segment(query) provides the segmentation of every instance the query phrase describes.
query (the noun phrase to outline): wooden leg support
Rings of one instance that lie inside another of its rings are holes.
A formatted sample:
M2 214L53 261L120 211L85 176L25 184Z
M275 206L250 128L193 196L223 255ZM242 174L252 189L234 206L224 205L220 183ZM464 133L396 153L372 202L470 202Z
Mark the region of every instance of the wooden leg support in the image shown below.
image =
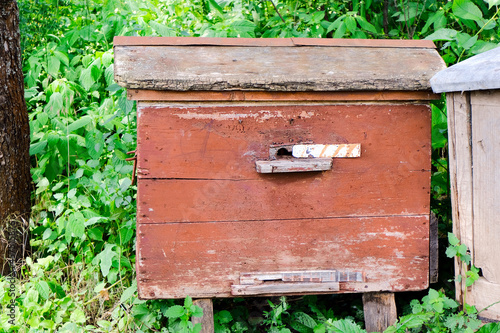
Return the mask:
M203 317L192 317L191 320L193 324L201 323L202 327L201 333L213 333L214 331L213 303L211 299L198 299L193 301L193 304L203 309Z
M363 293L363 301L365 325L366 330L368 333L375 332L383 332L388 327L394 324L397 319L397 314L394 293Z

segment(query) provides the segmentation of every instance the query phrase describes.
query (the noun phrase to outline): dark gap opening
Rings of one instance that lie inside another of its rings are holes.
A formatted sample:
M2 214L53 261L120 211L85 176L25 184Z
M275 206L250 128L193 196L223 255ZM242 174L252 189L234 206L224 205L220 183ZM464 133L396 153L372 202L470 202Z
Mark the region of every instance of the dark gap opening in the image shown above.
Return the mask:
M279 157L283 157L290 156L291 158L292 154L292 151L290 151L285 148L281 148L276 152L276 156Z

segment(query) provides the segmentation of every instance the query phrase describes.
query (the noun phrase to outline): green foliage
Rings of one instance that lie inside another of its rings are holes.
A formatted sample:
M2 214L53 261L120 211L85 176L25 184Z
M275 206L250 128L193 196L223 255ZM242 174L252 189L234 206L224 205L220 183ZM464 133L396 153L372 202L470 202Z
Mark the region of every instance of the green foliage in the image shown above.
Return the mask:
M423 297L422 301L415 300L411 301L411 305L412 313L399 318L396 324L388 328L384 333L405 332L409 331L414 332L419 332L423 331L430 332L473 332L479 328L482 323L477 317L477 312L472 306L466 314L464 311L455 311L460 307L456 301L449 298L441 291L437 291L433 289L429 289L428 295Z
M291 307L284 296L279 299L280 300L279 304L273 304L269 299L268 302L272 310L264 312L265 319L263 323L264 325L269 326L268 332L277 333L292 333L285 325L283 316L287 316L290 314L286 311Z
M193 325L190 320L191 316L196 317L203 317L203 312L201 308L193 304L192 300L188 295L184 302L184 306L178 305L174 305L170 307L165 309L164 314L169 320L169 327L175 332L183 333L187 333L191 332L196 333L200 332L202 328L200 323Z
M15 296L9 291L6 278L0 278L0 304L4 307L14 301L18 309L14 327L5 312L0 315L0 325L3 331L116 332L197 332L201 327L190 324L189 317L202 315L188 296L183 303L171 301L146 301L138 299L135 278L135 186L131 183L132 164L126 160L136 143L136 119L134 103L127 100L125 91L113 81L113 37L118 35L231 37L411 38L435 40L447 65L497 46L500 40L498 0L464 0L388 1L386 8L383 1L276 0L272 1L192 0L137 0L131 1L109 0L19 0L26 102L29 107L34 206L31 227L33 252L18 281ZM242 304L215 313L215 332L252 332L263 328L271 332L363 332L352 317L345 319L335 317L332 309L317 303L313 296L292 307L285 297L276 304L269 301L270 309L260 321L251 322L246 308ZM424 300L411 302L412 313L403 316L391 330L399 332L424 328L433 331L469 331L477 328L476 310L468 307L464 313L440 291L431 290ZM432 104L433 142L432 208L442 220L442 234L449 229L450 211L447 154L447 124L444 100ZM446 254L470 263L467 249L450 236L451 245ZM472 265L465 276L468 285L478 278L480 272ZM499 326L485 325L479 332L495 332ZM362 320L362 311L356 310L355 319Z

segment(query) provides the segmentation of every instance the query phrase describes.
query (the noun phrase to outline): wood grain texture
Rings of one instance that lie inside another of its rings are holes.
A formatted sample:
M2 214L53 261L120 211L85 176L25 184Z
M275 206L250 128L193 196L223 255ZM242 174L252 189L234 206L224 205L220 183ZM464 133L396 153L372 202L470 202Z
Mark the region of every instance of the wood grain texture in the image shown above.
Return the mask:
M500 89L499 71L500 67L500 49L496 48L470 58L452 66L436 74L431 80L433 90L438 93L445 92L458 92L482 90L495 89Z
M384 332L387 328L395 323L397 319L397 312L394 293L363 293L363 303L365 323L365 328L368 333L375 332Z
M471 250L473 255L474 248L473 243L472 180L472 158L471 135L471 122L470 97L469 93L453 93L447 95L448 121L449 166L453 222L453 230L455 234L460 240L464 244ZM456 274L463 275L462 282L455 282L457 300L464 304L465 278L465 273L463 265L460 261L455 260L455 270Z
M429 218L425 216L321 219L311 219L284 221L261 221L193 223L138 224L137 249L137 269L139 296L144 299L167 298L182 298L188 295L199 298L216 297L231 297L231 285L239 284L241 272L257 272L337 269L342 271L365 272L365 282L346 282L340 284L340 292L423 290L428 286L428 274Z
M500 304L493 304L500 300L500 284L488 282L485 278L482 277L472 285L467 292L467 303L471 305L475 305L478 311L485 310L480 312L479 316L486 318L491 320L500 321ZM488 307L489 309L483 310Z
M438 278L439 270L439 221L437 217L434 212L431 212L430 217L430 229L429 227L430 240L429 257L430 259L429 276L430 283L435 283L439 282Z
M201 323L203 329L199 333L214 333L214 320L213 301L210 299L197 299L193 301L193 304L200 307L203 311L203 317L192 317L191 320L193 324Z
M286 159L256 161L256 173L280 173L303 172L314 172L330 170L332 167L332 158L305 158L301 159L297 158L290 158Z
M389 105L368 104L362 105L304 105L210 106L175 107L163 104L140 102L138 106L138 175L139 179L150 178L243 179L261 179L255 171L255 161L269 158L269 149L271 145L306 143L326 144L341 143L361 143L361 158L334 160L334 166L341 174L364 174L367 178L381 174L391 186L400 183L395 179L404 174L410 176L421 171L430 173L430 120L431 114L429 106L405 104Z
M420 48L426 48L435 49L434 43L429 40L387 40L365 39L335 39L313 38L231 38L189 37L148 37L126 36L114 36L114 45L123 46L163 46L168 45L217 46L269 46L282 47L305 46L339 46L362 47L381 47Z
M234 296L252 296L273 294L278 295L310 293L329 293L338 292L340 289L340 282L334 282L318 283L310 282L307 283L303 282L295 282L291 283L277 282L265 282L265 283L254 285L231 285L231 294Z
M318 91L296 92L243 91L167 91L147 90L129 89L127 92L128 99L140 101L181 101L185 102L194 101L229 101L233 102L244 101L294 101L298 103L309 101L337 101L341 102L352 101L387 102L396 101L421 101L440 100L440 95L427 91L346 91L338 92L332 91L324 92Z
M492 91L478 92L471 94L472 134L473 196L473 208L474 265L482 269L483 276L488 282L500 284L500 257L492 254L500 253L500 206L498 202L500 195L500 105L500 90Z
M173 45L137 46L115 45L114 50L115 58L114 67L115 79L117 83L129 89L168 90L178 91L203 90L219 91L232 90L293 91L364 91L395 90L426 91L430 90L429 79L446 66L436 50L426 48L346 47L303 46L299 47L245 46L199 46Z
M244 180L240 181L224 180L187 180L171 179L152 180L146 179L140 180L138 184L138 210L137 215L141 223L216 221L278 220L350 216L376 216L429 214L429 194L421 190L429 181L427 175L421 173L419 177L411 177L400 178L400 187L385 185L383 176L374 176L370 182L364 183L354 178L342 178L343 174L335 173L328 173L262 174L262 180ZM408 192L413 188L419 188L414 192ZM388 178L391 182L395 178ZM404 191L399 193L398 188Z
M430 109L424 105L288 106L210 107L178 108L144 106L142 101L139 106L138 151L139 188L138 213L141 223L185 221L213 221L391 215L426 214L429 209L430 171ZM323 143L361 143L361 157L353 159L335 159L332 170L327 172L289 175L261 175L255 171L255 161L269 158L269 147L274 144L291 143L289 141Z

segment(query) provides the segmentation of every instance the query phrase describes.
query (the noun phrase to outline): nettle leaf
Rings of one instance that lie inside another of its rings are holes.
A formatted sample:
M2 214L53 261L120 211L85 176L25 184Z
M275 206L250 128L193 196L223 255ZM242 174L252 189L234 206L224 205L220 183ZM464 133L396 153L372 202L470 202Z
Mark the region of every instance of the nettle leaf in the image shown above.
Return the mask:
M226 324L232 321L233 319L233 318L230 312L226 310L222 310L215 315L216 319L222 324Z
M39 295L46 300L49 298L50 294L50 289L48 284L44 281L40 281L35 284L36 291L37 290Z
M176 35L175 31L171 28L161 23L152 20L148 22L150 26L159 36L166 37L175 37Z
M342 21L339 26L337 30L335 32L333 38L341 38L345 35L346 31L346 25L344 21Z
M69 59L67 55L61 52L56 50L55 52L54 50L54 56L62 62L65 66L69 66Z
M85 126L91 122L92 120L93 119L89 116L83 116L67 126L67 131L70 132L76 131L76 130Z
M453 246L449 246L446 250L446 255L448 258L452 258L456 256L457 254L457 248Z
M102 228L98 227L87 230L87 233L90 239L98 241L102 241L103 239L103 235L104 233Z
M41 153L43 150L47 145L47 140L44 140L37 143L31 144L30 147L29 152L30 156L32 156Z
M353 33L357 30L357 26L355 18L351 16L347 16L344 21L346 25L347 29L349 32Z
M217 10L220 14L224 14L223 8L218 4L216 0L208 0L211 7L212 7Z
M112 267L112 262L114 257L118 254L112 250L116 246L113 244L105 244L105 248L98 256L100 260L100 266L103 276L107 277L110 271L111 265Z
M500 323L496 322L494 323L489 323L481 327L476 333L500 333Z
M317 325L316 321L310 316L307 314L303 312L295 312L294 315L294 320L307 328L312 329Z
M105 79L108 86L112 85L114 82L114 67L115 66L111 65L105 69ZM106 90L110 91L107 89L106 89Z
M376 28L363 17L359 16L356 16L356 20L360 27L365 30L373 33L376 34L377 32Z
M92 54L89 54L85 55L82 59L82 63L85 68L89 67L89 66L93 61L93 56Z
M257 27L253 22L246 20L236 20L231 26L234 32L233 35L236 34L238 38L239 37L255 37L255 31Z
M200 307L195 305L191 307L192 314L190 315L193 317L202 317L203 315L203 309ZM225 311L224 309L222 312ZM232 321L232 316L231 319ZM230 316L230 313L229 314Z
M488 51L497 47L498 47L498 44L490 42L486 42L481 40L478 40L470 49L469 51L473 54L479 54Z
M53 77L57 77L59 73L60 64L60 60L55 56L51 56L48 60L48 68L47 70L49 75L50 75Z
M166 310L164 313L165 316L169 318L178 318L184 315L185 314L185 310L183 306L179 305L174 305L170 307L166 309Z
M87 69L82 70L79 80L84 89L88 91L95 82L92 76L92 72L91 68L87 68Z
M449 232L448 234L448 238L450 245L454 246L459 244L460 242L459 240L453 233Z
M86 319L84 312L80 309L77 309L72 312L70 317L70 321L74 323L85 323Z
M485 0L489 5L489 9L490 9L494 6L496 6L500 5L500 0Z
M63 101L62 94L59 92L54 92L50 97L49 101L45 107L43 111L47 112L50 118L54 118L61 111L63 107Z
M454 0L452 8L453 13L457 16L463 19L477 21L483 19L482 11L472 1L468 0Z
M459 47L461 47L467 50L471 48L477 41L478 40L478 36L477 35L473 36L468 35L470 34L464 33L460 33L458 34L457 35L457 39Z
M359 327L360 326L353 321L349 319L343 319L341 320L337 320L332 322L331 325L333 329L333 332L338 333L364 333L365 331Z
M66 227L66 238L68 241L73 237L79 238L83 238L85 231L84 219L83 215L79 212L76 212L70 215L69 214L68 221Z
M44 240L46 240L50 238L52 234L52 229L48 228L46 229L45 230L42 236L43 241Z
M90 68L91 72L92 79L95 81L98 81L101 76L102 72L101 67L93 64Z
M127 301L136 293L137 289L137 285L134 283L133 285L123 291L123 292L119 302L124 303Z
M113 58L113 53L109 51L103 53L101 59L102 57L102 65L106 67L110 66L113 62L114 56Z
M442 28L433 33L425 38L426 40L441 41L441 40L445 41L449 41L454 40L458 32L458 31L452 29L446 28Z

